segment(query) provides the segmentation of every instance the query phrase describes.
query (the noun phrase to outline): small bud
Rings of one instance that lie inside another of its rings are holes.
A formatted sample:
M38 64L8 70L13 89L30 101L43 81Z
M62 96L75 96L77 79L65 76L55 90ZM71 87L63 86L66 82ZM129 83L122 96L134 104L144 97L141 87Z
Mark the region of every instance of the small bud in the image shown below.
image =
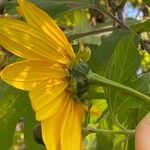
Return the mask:
M37 123L33 129L33 139L39 144L45 145L44 144L42 137L41 126L41 125L39 122L38 125Z
M77 58L80 59L81 59L85 62L88 62L90 58L91 54L91 49L88 47L84 47L84 46L81 42L80 44L80 48L77 54Z

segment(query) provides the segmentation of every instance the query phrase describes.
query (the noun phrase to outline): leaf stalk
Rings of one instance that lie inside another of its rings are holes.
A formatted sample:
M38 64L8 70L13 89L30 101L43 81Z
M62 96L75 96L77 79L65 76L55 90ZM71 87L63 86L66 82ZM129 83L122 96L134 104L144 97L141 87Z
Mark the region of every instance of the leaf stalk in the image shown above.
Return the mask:
M135 134L135 130L112 130L100 129L88 127L84 128L82 128L83 132L90 133L103 134L101 133L106 134L121 134L130 135L134 135Z
M92 72L89 72L86 77L86 78L89 83L89 84L94 85L102 86L111 87L117 88L119 90L123 91L123 92L131 95L135 97L139 98L148 103L150 103L150 97L140 92L139 92L136 90L127 86L116 82L112 80L106 78L102 76Z

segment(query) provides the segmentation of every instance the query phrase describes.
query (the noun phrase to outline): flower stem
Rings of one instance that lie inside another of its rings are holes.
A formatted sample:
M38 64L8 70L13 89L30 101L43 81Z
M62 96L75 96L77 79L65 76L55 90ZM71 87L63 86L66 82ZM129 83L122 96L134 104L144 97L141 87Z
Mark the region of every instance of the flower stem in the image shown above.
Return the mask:
M104 86L113 87L117 88L117 89L121 90L125 93L131 94L131 95L141 99L149 103L150 103L150 97L145 95L144 94L137 91L129 87L116 82L106 78L102 76L95 73L89 72L86 77L89 83L89 84L96 85Z
M88 127L84 128L82 128L83 131L87 133L97 133L98 134L105 133L108 134L106 133L115 134L121 134L130 135L134 135L135 134L135 130L111 130L99 129Z

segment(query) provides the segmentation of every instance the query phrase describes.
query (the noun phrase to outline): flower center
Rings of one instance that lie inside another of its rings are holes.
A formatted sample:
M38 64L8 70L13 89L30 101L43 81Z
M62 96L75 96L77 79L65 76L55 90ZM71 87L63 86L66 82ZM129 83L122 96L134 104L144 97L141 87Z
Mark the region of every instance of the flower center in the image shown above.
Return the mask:
M75 99L76 100L82 102L84 101L83 96L87 91L89 89L89 85L86 79L86 75L87 75L89 71L89 67L87 63L86 63L81 59L77 60L79 61L73 63L71 67L69 68L70 80L69 90L72 94Z

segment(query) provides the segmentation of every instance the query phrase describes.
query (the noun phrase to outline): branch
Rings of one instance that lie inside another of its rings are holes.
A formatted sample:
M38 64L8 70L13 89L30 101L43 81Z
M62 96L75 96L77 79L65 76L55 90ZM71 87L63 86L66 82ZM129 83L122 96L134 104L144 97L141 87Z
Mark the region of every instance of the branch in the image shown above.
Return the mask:
M4 0L0 0L0 14L3 14L4 12Z
M105 14L109 17L115 21L121 26L124 28L129 30L133 32L133 30L127 25L122 21L117 18L111 13L104 8L105 7L99 6L93 6L93 8L100 12L101 12Z
M148 103L150 103L150 97L134 89L119 83L112 80L106 78L95 73L89 72L86 77L88 82L90 83L88 84L95 85L110 87L113 87L123 91L125 93L127 93L138 98L139 98Z
M119 9L123 9L127 1L128 0L122 0L121 4L119 5Z
M134 135L135 134L135 130L111 130L99 129L88 127L84 128L82 128L83 132L89 133L93 133L102 134L100 133L107 134L121 134L130 135Z
M123 9L124 7L127 1L128 0L122 0L122 1L118 7L117 8L116 13L117 11L117 15L120 21L121 19L123 22L123 13L122 15Z
M102 33L105 32L109 32L115 30L113 29L117 29L115 27L111 27L109 28L100 29L96 30L87 32L76 34L74 34L68 37L69 41L73 41L73 40L81 38L89 35Z

